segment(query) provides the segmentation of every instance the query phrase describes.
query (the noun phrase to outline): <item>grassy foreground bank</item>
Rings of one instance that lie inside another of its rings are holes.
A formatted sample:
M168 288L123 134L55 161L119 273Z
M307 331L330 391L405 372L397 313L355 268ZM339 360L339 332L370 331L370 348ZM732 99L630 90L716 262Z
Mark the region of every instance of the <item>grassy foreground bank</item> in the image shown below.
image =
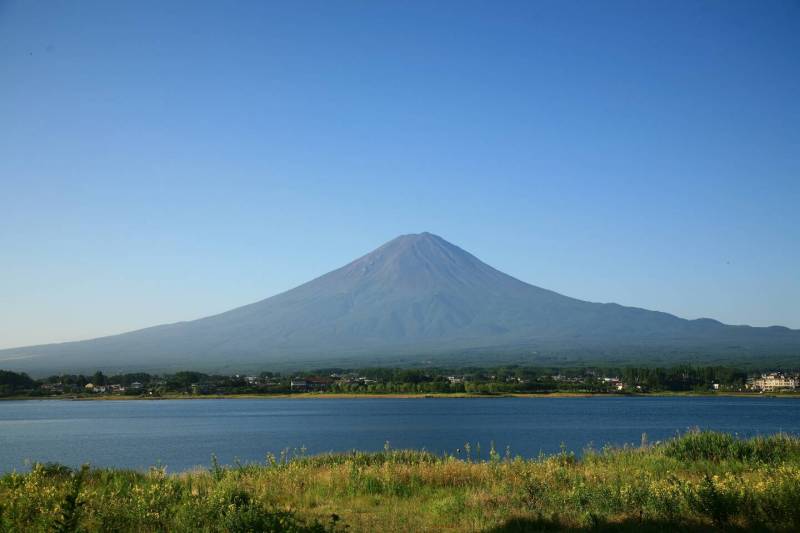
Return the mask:
M477 451L465 445L464 459L436 456L425 452L385 450L379 453L355 453L301 457L267 457L265 463L174 474L155 468L146 473L89 468L77 472L58 465L37 465L28 473L9 473L0 478L0 531L353 531L493 531L597 530L658 531L722 529L800 531L800 439L783 435L744 440L718 433L691 433L658 445L586 452L580 460L566 452L529 461L492 452L477 459Z

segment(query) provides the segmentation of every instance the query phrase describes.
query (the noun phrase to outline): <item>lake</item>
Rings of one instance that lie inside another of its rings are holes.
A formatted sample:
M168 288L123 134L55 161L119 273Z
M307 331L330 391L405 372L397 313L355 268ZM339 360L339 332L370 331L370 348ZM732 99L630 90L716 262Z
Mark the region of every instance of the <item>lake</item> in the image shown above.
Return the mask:
M93 465L142 469L159 464L174 472L209 464L212 453L223 463L263 461L267 453L304 447L308 454L356 449L381 451L388 440L392 448L411 448L454 453L469 442L474 450L479 442L485 457L492 441L502 454L508 445L512 453L529 457L558 451L562 443L578 453L587 446L639 444L644 432L653 443L694 427L723 431L748 436L781 432L800 434L800 400L773 398L711 397L594 397L590 398L314 399L235 399L132 401L93 401L33 400L0 402L0 471L27 470L31 461L55 461L74 466L87 462Z

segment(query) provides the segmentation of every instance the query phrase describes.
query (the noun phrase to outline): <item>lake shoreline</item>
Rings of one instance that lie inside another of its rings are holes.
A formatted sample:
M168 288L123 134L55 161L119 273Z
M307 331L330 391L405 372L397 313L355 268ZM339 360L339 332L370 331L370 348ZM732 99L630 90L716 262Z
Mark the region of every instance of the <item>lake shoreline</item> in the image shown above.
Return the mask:
M224 399L237 400L310 399L362 399L366 400L385 399L452 399L547 398L631 398L664 397L675 398L679 397L696 398L732 397L755 398L784 398L791 399L800 398L800 392L772 393L722 392L672 392L667 391L648 393L591 393L569 392L535 393L472 394L468 393L389 393L385 394L363 393L321 393L233 394L226 395L218 394L197 395L187 394L172 394L156 396L140 396L106 395L101 396L61 395L35 397L29 396L16 396L0 398L0 401L39 400L84 401L124 401L197 400Z

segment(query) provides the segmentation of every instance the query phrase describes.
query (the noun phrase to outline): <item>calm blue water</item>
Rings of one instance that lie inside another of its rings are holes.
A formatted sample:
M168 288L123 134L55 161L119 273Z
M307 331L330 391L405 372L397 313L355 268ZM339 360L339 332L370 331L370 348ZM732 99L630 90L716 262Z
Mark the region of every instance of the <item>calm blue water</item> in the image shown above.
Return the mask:
M781 431L800 434L800 400L767 398L592 398L392 399L295 399L120 401L0 401L0 471L25 470L31 461L55 461L76 466L87 461L95 466L111 466L143 469L156 464L166 465L171 472L209 464L213 452L222 463L263 461L266 453L304 446L309 453L357 449L380 450L388 440L392 447L454 452L466 442L480 443L486 453L491 440L502 453L509 445L513 454L529 456L558 451L561 442L576 452L588 445L639 443L644 431L653 443L695 426L747 436Z

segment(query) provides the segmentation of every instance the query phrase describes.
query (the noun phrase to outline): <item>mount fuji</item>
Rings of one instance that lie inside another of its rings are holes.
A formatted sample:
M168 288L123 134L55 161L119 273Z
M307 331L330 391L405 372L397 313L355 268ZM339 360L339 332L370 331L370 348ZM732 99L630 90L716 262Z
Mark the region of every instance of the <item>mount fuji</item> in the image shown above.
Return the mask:
M656 361L714 360L722 358L800 355L800 330L777 327L730 326L711 319L686 320L666 313L606 303L583 302L521 281L498 271L462 249L431 233L402 235L353 262L288 291L242 307L197 320L168 324L91 340L0 350L0 367L35 372L114 370L229 369L347 365L410 364L416 361L481 364L512 362L533 364L551 361L610 361L633 358Z

